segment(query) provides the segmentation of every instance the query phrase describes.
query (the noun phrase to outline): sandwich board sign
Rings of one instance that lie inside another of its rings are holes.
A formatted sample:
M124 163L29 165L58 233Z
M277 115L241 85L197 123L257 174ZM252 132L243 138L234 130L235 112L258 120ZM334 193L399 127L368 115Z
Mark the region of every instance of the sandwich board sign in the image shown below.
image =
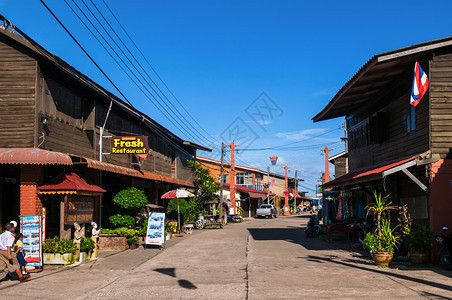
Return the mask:
M146 239L145 243L148 245L156 245L160 246L164 244L165 240L165 213L161 213L151 212L149 215L148 221L148 225L147 230Z

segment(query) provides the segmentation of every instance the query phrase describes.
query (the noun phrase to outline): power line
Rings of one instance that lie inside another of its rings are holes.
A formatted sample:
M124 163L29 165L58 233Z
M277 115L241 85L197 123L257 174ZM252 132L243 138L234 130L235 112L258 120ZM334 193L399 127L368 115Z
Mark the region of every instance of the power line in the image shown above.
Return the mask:
M195 135L202 140L209 142L209 140L192 125L180 112L177 107L173 105L166 95L164 94L156 83L152 78L146 71L130 50L105 17L92 0L90 1L96 10L111 30L133 59L153 84L155 87L163 96L167 101L164 100L160 95L152 86L135 66L122 49L115 41L115 40L108 32L99 20L87 5L84 0L81 0L82 2L96 20L125 57L126 57L129 62L151 88L161 101L171 110L170 106L184 119L183 123L191 127Z
M209 136L213 138L213 140L217 142L208 132L204 129L188 111L182 104L179 100L169 88L150 63L142 52L130 36L116 16L105 1L103 0L102 1L107 8L110 13L127 36L137 50L146 62L151 69L156 75L173 97L184 110L191 119Z
M74 4L88 21L91 25L110 48L115 54L122 63L129 71L139 82L149 94L160 106L165 112L160 109L143 90L137 83L113 56L106 48L88 26L76 12L68 2L64 0L67 5L77 17L80 21L99 43L103 48L121 69L129 78L140 90L144 95L165 117L168 121L172 121L176 122L179 126L175 126L194 139L196 139L191 133L187 131L183 125L178 122L168 110L160 104L160 103L155 97L146 87L143 83L134 73L130 68L113 48L110 44L99 31L74 0L71 0Z
M161 137L163 142L168 141L166 142L169 146L173 146L182 152L185 152L189 157L193 157L191 153L188 152L184 149L175 143L164 134L160 130L153 122L153 121L148 119L148 117L141 114L140 112L136 112L137 115L148 122L143 122L151 131L155 133ZM75 38L58 18L53 12L45 3L43 0L39 0L46 8L49 12L55 19L65 30L77 44L96 66L100 69L102 73L112 84L130 105L133 109L133 106L127 98L117 87L100 67L88 53ZM41 49L42 47L31 39L31 38L16 27L16 31L18 32L33 44L45 57L49 57L49 55ZM101 91L104 95L112 100L111 96L107 95L106 93ZM93 88L100 89L94 85ZM60 65L60 63L56 61L57 64ZM87 84L92 85L91 82Z

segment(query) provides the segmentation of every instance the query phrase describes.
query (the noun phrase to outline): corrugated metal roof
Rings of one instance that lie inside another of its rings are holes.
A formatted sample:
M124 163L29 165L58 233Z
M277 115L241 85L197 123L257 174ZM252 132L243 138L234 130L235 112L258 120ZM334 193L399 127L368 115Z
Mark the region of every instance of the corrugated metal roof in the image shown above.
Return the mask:
M69 155L53 151L50 151L37 148L0 148L0 164L25 164L48 165L72 165L72 161Z
M167 182L183 186L192 187L194 186L192 182L182 180L152 173L148 172L144 172L120 166L87 158L82 158L86 161L88 168L90 168L105 171L113 173L136 177L158 181Z
M88 183L82 178L75 173L71 172L69 173L63 173L59 175L49 184L40 186L38 189L41 191L70 191L91 192L101 194L107 191L96 185Z
M378 100L377 95L395 80L404 76L407 78L408 82L412 81L414 62L432 53L437 49L445 47L450 47L452 44L452 36L444 38L426 42L395 50L375 55L364 64L347 82L318 114L312 118L314 122L345 116L360 107L365 103L371 103Z

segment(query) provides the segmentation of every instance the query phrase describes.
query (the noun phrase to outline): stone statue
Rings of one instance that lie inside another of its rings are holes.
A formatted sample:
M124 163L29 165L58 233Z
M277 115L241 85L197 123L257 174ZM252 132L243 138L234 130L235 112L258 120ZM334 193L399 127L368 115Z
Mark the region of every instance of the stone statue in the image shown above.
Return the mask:
M77 260L78 262L80 255L80 245L82 237L81 226L76 222L75 221L73 225L75 230L74 233L74 243L76 244L77 248L77 250L75 254L75 260Z
M91 222L92 228L92 236L91 238L94 242L94 247L92 255L91 253L91 258L97 258L98 239L100 233L100 229L98 229L98 225L93 221Z
M98 225L93 221L91 222L92 228L92 237L96 237L95 238L99 237L100 231L100 229L98 229Z

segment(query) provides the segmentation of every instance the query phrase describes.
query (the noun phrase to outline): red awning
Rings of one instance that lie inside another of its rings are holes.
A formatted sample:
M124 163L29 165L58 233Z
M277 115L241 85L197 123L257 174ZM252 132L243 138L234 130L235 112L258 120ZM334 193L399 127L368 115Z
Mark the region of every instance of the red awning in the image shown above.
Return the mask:
M113 173L142 178L156 181L167 182L182 186L192 187L194 186L192 182L182 180L166 176L156 174L148 172L140 171L129 168L119 166L112 164L91 159L82 157L82 159L86 161L88 168L96 169Z
M266 194L268 194L264 191L254 189L239 185L236 185L235 187L237 191L241 192L248 193L251 198L258 198L265 199L267 198ZM226 187L230 187L230 184L226 183L223 183L223 186Z
M86 194L99 195L107 191L98 186L87 182L75 173L71 172L69 173L62 173L55 178L50 184L43 185L38 188L41 194Z
M357 170L346 174L331 181L322 185L326 188L344 185L349 184L357 183L356 181L360 180L361 182L371 175L379 175L384 172L398 166L416 159L420 155L412 156L412 157L389 163L375 166L368 168ZM374 179L382 178L380 176Z
M69 155L53 151L49 151L37 148L0 148L0 164L25 164L48 165L72 165L72 161Z

